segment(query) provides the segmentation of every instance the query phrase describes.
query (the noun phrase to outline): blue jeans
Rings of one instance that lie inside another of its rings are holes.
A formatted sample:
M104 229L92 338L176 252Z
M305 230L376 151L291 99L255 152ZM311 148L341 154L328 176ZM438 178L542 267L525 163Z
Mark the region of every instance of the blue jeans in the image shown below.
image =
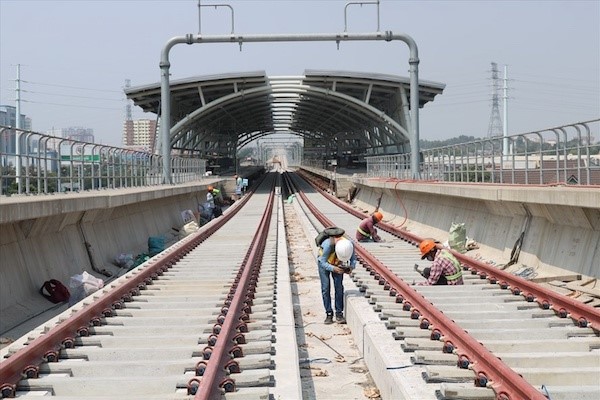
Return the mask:
M344 306L344 293L343 280L344 274L337 274L318 267L321 284L321 291L324 307L327 314L333 314L333 311L331 301L331 284L330 275L333 279L335 296L335 305L336 315L342 315Z

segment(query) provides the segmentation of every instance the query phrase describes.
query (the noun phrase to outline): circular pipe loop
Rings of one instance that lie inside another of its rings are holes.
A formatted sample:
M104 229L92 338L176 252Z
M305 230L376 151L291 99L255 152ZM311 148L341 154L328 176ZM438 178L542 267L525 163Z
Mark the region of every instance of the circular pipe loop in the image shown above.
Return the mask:
M238 344L238 345L247 343L245 337L242 333L238 333L232 338L232 342Z
M479 373L475 380L475 386L478 387L486 387L488 382L488 379L486 375L482 373Z
M470 360L465 356L463 355L459 357L457 364L458 367L462 369L468 369L470 364Z
M215 346L218 340L218 336L213 334L211 334L208 339L207 342L208 345L212 347Z
M231 393L235 391L236 390L235 381L229 377L221 382L220 387L227 393Z
M429 319L423 318L420 323L420 328L423 329L428 329L430 325Z
M453 344L450 342L448 341L444 343L443 349L443 353L445 353L452 354L455 348Z
M230 374L235 373L240 373L241 371L241 369L238 362L234 360L230 360L225 364L225 368Z
M28 365L23 371L24 376L25 374L26 379L35 379L39 378L39 367L34 365Z
M190 380L187 385L187 391L188 395L195 395L197 392L200 384L200 380L198 378L194 378Z
M203 353L202 353L204 361L205 360L209 360L211 356L213 351L212 347L211 347L208 346L203 349Z
M86 337L89 336L89 328L83 326L77 329L77 334L82 337Z
M207 364L205 361L200 361L196 364L195 368L195 372L196 376L203 376L206 370Z
M213 331L212 329L213 334L214 334L218 335L221 331L222 329L222 325L220 324L214 324L213 327Z
M43 357L46 361L47 362L58 362L59 356L58 352L54 350L49 350L51 351L46 352Z
M16 385L12 384L2 384L4 385L0 386L0 391L2 398L14 398L16 394Z
M242 322L236 326L236 331L240 332L245 333L249 332L248 326L246 323Z
M567 318L568 314L567 310L563 308L562 308L558 311L558 315L562 318Z
M535 299L534 295L530 293L528 293L525 297L527 302L533 302Z
M230 350L230 354L233 358L237 358L245 356L244 355L241 347L236 345L237 346L232 347L232 349Z
M62 346L67 349L75 348L74 347L75 343L74 342L74 338L72 337L68 337L62 340Z
M414 309L411 311L411 315L410 318L414 320L415 320L419 319L421 315L419 311L420 310Z
M550 309L551 304L547 300L543 300L541 303L541 307L546 310Z

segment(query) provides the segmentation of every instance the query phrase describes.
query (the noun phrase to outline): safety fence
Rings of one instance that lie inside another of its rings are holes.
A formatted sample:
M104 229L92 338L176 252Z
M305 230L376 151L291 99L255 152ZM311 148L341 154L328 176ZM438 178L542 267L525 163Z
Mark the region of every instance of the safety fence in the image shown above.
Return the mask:
M164 183L161 156L147 152L92 143L82 142L4 126L0 126L0 195L23 194L44 194L90 190L125 188L159 185ZM172 183L183 183L201 179L206 173L206 160L191 157L171 156Z
M423 149L420 153L420 162L419 179L452 182L482 182L508 184L537 184L542 185L561 184L584 185L600 185L600 119L596 119L542 130L501 137L495 137L430 149ZM412 180L414 176L411 170L411 153L366 157L367 165L367 176Z

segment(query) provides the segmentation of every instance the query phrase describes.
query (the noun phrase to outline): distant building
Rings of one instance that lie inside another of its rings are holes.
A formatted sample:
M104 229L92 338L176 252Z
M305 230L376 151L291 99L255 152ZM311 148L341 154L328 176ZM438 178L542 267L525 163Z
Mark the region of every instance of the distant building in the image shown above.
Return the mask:
M123 145L130 147L138 147L143 148L149 151L153 149L157 130L157 121L149 119L138 119L136 120L128 120L124 121L123 132Z
M11 129L5 130L0 133L0 153L9 154L14 154L16 151L16 140L15 131ZM15 127L17 126L16 111L16 106L0 105L0 126L6 126ZM32 130L32 123L31 119L22 114L20 116L21 128L25 130Z
M61 129L61 137L76 141L91 143L94 143L94 136L93 129L89 128L77 127L70 127Z

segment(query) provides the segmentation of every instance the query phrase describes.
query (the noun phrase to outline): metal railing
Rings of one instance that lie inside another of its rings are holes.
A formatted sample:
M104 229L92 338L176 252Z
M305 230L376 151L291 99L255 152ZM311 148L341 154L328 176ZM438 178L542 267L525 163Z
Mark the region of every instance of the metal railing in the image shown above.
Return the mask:
M21 194L44 194L90 190L126 188L159 185L163 184L162 156L147 152L73 140L0 125L0 195ZM173 156L171 166L173 183L183 183L201 179L206 174L206 160L179 156Z
M600 119L596 119L532 132L517 134L505 137L497 137L431 149L422 150L420 163L420 179L453 182L482 182L506 184L515 184L548 185L553 184L600 185ZM367 176L411 180L411 153L367 157Z

